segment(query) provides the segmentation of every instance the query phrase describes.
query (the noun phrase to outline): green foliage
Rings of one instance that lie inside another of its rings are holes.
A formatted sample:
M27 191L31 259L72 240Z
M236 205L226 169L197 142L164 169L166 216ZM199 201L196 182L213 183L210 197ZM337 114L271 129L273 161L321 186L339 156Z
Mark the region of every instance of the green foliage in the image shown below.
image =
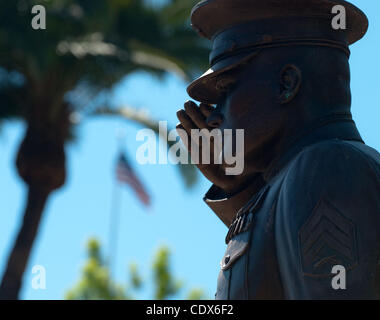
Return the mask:
M168 247L161 247L156 253L153 265L154 277L154 282L156 285L154 297L155 299L162 300L176 294L179 290L181 288L181 284L177 281L174 280L170 270L169 263L169 255L170 255Z
M94 239L90 239L87 246L88 259L82 271L82 278L77 285L67 292L66 299L71 300L116 300L127 299L129 298L123 287L113 282L110 277L109 271L101 256L100 249L100 245L98 241Z
M142 283L143 281L138 272L138 268L137 264L134 263L129 266L130 277L133 289L139 289L142 287Z
M206 300L208 299L203 290L201 289L195 288L197 289L192 289L188 294L186 299L189 300Z
M112 300L135 299L135 293L145 284L140 275L136 263L129 266L129 283L125 286L118 284L111 279L108 265L104 260L102 256L100 244L96 239L93 238L88 241L87 248L88 259L82 271L81 278L77 284L65 294L65 298L69 300ZM152 298L160 300L168 299L178 294L183 287L182 283L174 278L170 266L170 251L168 247L162 246L156 252L152 263L154 294ZM200 289L192 289L187 295L187 299L196 300L206 299L204 292Z

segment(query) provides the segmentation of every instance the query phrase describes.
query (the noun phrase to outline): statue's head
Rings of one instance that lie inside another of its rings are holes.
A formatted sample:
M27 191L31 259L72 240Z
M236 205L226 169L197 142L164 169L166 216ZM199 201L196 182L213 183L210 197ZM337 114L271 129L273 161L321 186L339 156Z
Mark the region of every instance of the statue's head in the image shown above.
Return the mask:
M368 25L367 18L359 9L345 1L335 0L207 0L198 4L192 11L192 26L203 36L212 40L213 46L210 56L210 69L198 79L191 83L188 88L189 95L197 101L215 105L215 109L208 119L209 126L224 129L245 129L245 154L252 158L256 170L264 169L266 163L260 163L259 159L274 156L282 142L293 136L317 119L336 113L349 113L351 105L349 59L349 45L359 40L366 32ZM345 20L333 20L339 14L345 14ZM334 11L337 4L343 6L345 11ZM343 22L347 28L335 30L335 26L344 27Z

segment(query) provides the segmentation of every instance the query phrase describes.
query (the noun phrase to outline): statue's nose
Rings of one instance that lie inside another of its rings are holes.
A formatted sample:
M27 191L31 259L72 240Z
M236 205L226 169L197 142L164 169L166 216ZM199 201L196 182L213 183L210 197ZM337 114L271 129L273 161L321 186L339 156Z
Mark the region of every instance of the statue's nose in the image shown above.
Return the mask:
M209 127L216 128L220 127L224 119L223 114L217 111L214 111L207 119L207 123Z

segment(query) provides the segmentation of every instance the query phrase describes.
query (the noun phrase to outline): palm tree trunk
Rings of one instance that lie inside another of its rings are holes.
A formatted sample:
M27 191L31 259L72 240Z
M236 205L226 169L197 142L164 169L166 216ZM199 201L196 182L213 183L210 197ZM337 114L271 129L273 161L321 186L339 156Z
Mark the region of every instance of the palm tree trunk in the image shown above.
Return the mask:
M22 285L22 279L38 230L43 211L49 195L51 191L34 186L30 186L28 192L28 197L22 224L13 248L10 254L0 287L0 299L11 299L15 300L19 298L19 292Z

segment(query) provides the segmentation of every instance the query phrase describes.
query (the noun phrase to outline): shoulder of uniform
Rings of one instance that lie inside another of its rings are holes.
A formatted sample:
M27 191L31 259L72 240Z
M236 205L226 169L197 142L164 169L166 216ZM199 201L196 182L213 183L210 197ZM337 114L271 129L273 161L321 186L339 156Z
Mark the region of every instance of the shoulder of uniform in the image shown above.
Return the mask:
M366 147L366 145L360 142L355 142L338 139L329 139L331 140L326 140L318 142L303 149L299 156L303 156L312 154L313 155L329 152L336 153L344 152L351 153L361 153L358 149L357 144L359 144Z
M291 172L295 170L303 172L301 171L319 170L320 173L340 169L341 172L343 168L347 170L351 168L365 168L369 169L374 168L380 170L380 154L375 150L360 142L355 142L336 139L326 140L307 147L296 156L288 168L288 172ZM349 174L350 172L345 171Z
M375 188L379 190L380 182L380 156L375 150L375 154L371 154L372 149L363 144L357 144L336 139L320 142L306 148L296 156L288 166L285 173L283 189L291 194L306 191L310 193L321 194L335 194L347 192L353 196L362 194L364 190L362 186L372 182Z

